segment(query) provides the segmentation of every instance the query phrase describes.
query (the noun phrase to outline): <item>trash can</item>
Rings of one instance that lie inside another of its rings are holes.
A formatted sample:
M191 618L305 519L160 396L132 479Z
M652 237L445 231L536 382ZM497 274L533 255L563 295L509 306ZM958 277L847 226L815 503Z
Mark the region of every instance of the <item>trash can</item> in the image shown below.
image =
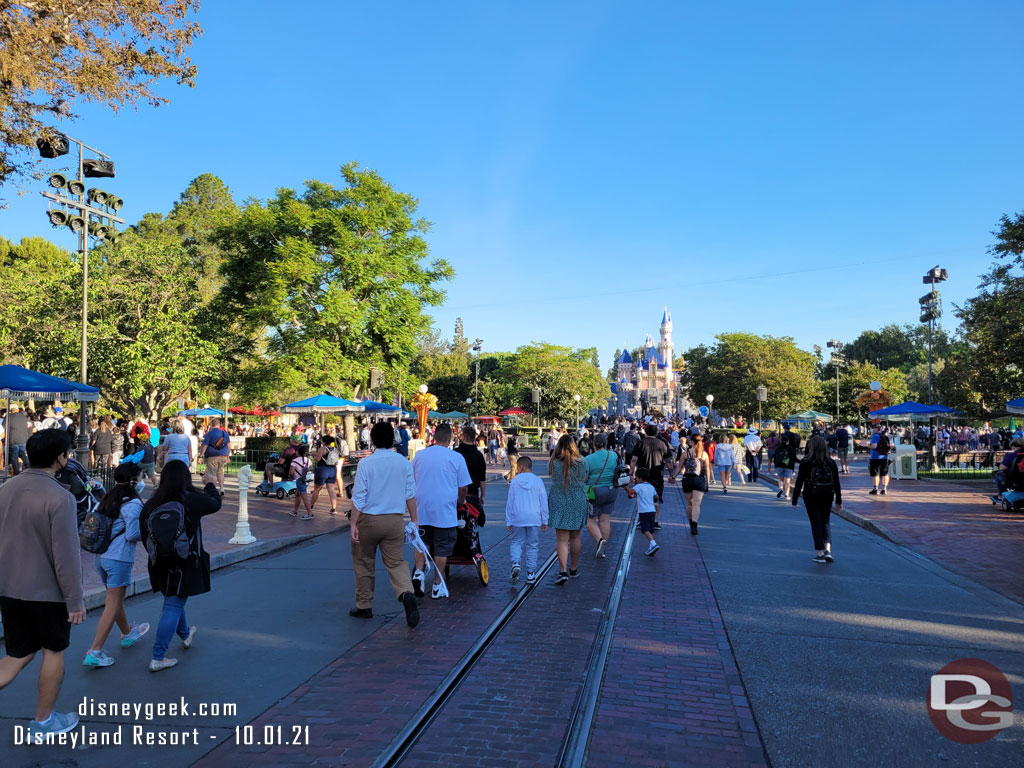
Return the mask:
M896 449L895 458L890 469L891 475L896 479L917 479L917 468L916 464L917 452L913 444L896 444Z

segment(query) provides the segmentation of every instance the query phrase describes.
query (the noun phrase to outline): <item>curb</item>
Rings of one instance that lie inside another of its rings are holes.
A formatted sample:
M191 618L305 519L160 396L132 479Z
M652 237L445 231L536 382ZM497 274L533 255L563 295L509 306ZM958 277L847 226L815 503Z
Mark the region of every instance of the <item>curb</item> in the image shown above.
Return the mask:
M841 512L833 509L832 513L890 542L899 546L903 546L903 544L889 532L886 528L863 516L851 511L845 505ZM778 488L779 483L777 478L763 474L759 474L759 479Z

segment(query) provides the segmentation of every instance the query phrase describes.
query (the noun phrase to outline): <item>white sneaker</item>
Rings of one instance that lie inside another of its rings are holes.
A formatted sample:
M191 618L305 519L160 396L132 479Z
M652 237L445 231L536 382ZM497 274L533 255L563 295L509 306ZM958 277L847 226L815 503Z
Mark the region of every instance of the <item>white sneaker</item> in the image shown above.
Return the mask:
M432 599L437 599L450 597L446 585L436 584L432 586L432 591L431 595Z
M650 543L646 553L649 556L653 555L661 547L653 539Z
M78 714L74 712L64 713L52 712L48 719L42 722L35 720L30 721L29 730L31 734L55 734L64 733L72 730L78 726L79 720Z
M86 655L83 661L84 666L100 668L109 666L114 663L114 659L105 652L105 650L101 649L99 650L89 650Z
M174 666L177 664L177 660L172 658L165 658L161 660L150 660L149 669L152 672L157 672Z
M424 596L424 584L425 580L423 571L416 569L412 577L412 580L415 596L421 598Z
M194 624L189 628L189 633L187 637L183 639L183 649L189 649L193 644L197 628Z
M122 648L127 648L133 645L150 630L150 623L142 623L137 625L132 625L129 633L121 636L120 644Z

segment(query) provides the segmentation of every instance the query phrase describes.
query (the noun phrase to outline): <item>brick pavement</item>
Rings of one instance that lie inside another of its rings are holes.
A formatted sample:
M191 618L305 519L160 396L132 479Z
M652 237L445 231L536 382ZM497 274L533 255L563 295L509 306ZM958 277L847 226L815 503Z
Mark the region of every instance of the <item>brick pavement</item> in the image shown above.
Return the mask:
M990 483L961 483L925 480L891 480L886 497L869 495L871 484L865 460L859 458L856 463L851 462L851 474L841 476L845 508L883 527L893 540L1005 596L1024 604L1024 514L1004 512L991 504L987 496L995 487Z
M768 764L702 557L686 522L679 487L668 487L661 516L662 528L655 536L662 548L652 558L645 557L646 540L638 534L633 541L633 556L622 599L588 753L588 768L611 766L646 766L662 768L673 766L715 766L752 768Z

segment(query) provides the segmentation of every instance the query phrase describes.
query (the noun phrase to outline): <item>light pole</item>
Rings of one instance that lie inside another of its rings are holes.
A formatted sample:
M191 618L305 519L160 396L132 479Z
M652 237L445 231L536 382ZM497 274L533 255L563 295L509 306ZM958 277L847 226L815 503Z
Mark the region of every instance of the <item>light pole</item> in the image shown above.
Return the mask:
M229 402L231 398L231 394L228 392L224 392L222 396L224 403L224 421L225 431L227 431L229 425L228 420L228 410Z
M846 360L845 356L841 352L843 345L841 341L834 339L827 341L827 347L834 350L829 361L835 366L836 374L836 410L835 415L836 424L837 426L840 418L839 410L840 408L840 393L839 389L840 367Z
M81 383L88 384L88 353L87 342L88 304L88 253L90 235L100 240L111 234L112 226L108 229L103 220L124 224L124 220L114 215L123 205L122 199L95 188L87 189L83 178L114 177L114 164L107 155L69 136L60 134L52 139L41 139L37 142L42 158L54 158L68 153L68 142L76 143L78 150L78 176L70 181L61 173L54 173L49 178L49 186L61 194L43 191L41 195L60 207L51 208L48 202L47 214L53 227L66 226L78 235L83 273L81 343ZM76 459L84 466L88 467L89 451L89 422L87 414L88 404L83 400L79 413L79 426L76 443ZM97 155L100 159L84 158L85 149ZM69 215L74 210L80 215Z
M581 398L580 394L575 394L573 398L575 402L576 415L576 419L575 428L578 432L580 426L579 415L579 405Z
M948 270L935 266L924 275L923 283L931 285L931 291L918 300L921 307L920 322L927 322L929 331L928 336L928 405L934 404L932 364L932 336L934 321L941 316L941 309L940 292L935 289L935 284L948 280Z
M711 394L706 395L706 400L708 404L708 424L713 427L712 409L712 405L715 397Z
M471 406L473 402L473 398L467 398L465 401L467 408L467 416L468 418L471 414Z
M539 387L534 387L532 390L532 403L536 406L537 416L537 425L538 443L539 443L542 435L541 416L541 391Z
M756 392L758 403L758 429L761 430L763 421L762 416L762 403L767 400L767 388L763 385L758 385Z
M474 342L472 349L477 355L475 363L475 378L473 396L474 399L479 400L478 388L480 365L479 354L482 348L482 340L478 337Z

